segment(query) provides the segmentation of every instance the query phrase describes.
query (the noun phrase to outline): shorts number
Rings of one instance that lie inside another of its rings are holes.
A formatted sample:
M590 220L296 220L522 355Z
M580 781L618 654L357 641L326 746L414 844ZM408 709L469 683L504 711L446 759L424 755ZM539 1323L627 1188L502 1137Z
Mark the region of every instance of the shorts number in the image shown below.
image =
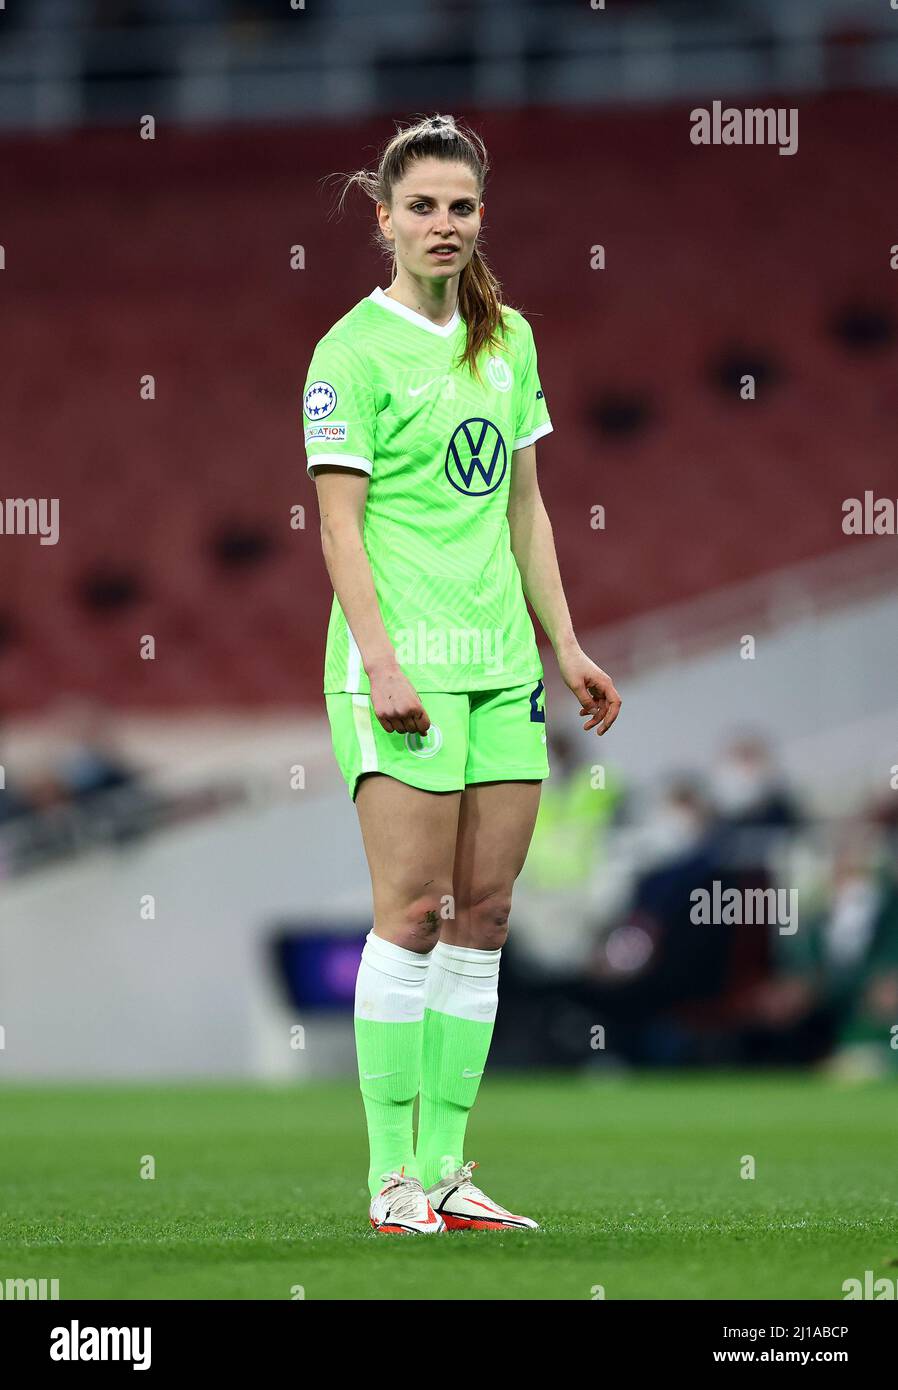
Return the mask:
M545 723L545 711L537 708L537 703L544 689L543 681L539 680L536 686L529 697L530 701L530 721Z

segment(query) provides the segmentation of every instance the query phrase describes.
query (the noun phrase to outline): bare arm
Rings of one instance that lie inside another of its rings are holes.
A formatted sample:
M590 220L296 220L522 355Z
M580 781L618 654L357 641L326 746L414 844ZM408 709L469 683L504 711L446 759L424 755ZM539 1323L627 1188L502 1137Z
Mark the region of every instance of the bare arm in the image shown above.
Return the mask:
M395 652L385 628L378 604L369 561L363 542L364 517L369 481L368 474L344 467L318 465L314 479L319 503L322 548L329 576L341 607L360 650L365 670L395 661Z
M416 693L399 666L394 648L385 627L380 610L369 560L363 544L364 518L369 479L367 474L347 467L316 465L314 478L319 505L322 548L328 573L341 608L360 651L363 665L370 682L372 703L379 721L388 732L401 731L426 733L430 722Z
M567 648L576 648L577 642L560 575L551 524L539 488L536 470L536 446L532 444L513 453L512 477L507 511L512 551L521 574L524 591L557 655Z
M507 515L509 524L511 548L520 572L524 591L554 649L562 679L581 701L581 714L592 716L584 730L601 725L597 732L602 735L616 719L621 702L610 677L583 652L576 638L560 575L552 527L539 489L536 466L536 447L532 444L514 452Z

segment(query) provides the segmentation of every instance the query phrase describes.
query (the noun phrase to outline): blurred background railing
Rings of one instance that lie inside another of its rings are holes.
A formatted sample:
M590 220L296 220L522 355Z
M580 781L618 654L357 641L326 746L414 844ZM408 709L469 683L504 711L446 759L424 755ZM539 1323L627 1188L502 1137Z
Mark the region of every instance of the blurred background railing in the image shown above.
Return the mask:
M494 108L686 100L705 91L709 73L727 93L813 92L894 85L898 71L898 31L894 9L860 0L670 0L615 0L611 3L519 0L439 0L425 6L413 0L334 0L306 5L289 0L31 0L24 6L9 5L0 28L0 128L43 129L132 120L136 101L161 119L185 122L331 118L394 110L450 101L457 108L484 105Z

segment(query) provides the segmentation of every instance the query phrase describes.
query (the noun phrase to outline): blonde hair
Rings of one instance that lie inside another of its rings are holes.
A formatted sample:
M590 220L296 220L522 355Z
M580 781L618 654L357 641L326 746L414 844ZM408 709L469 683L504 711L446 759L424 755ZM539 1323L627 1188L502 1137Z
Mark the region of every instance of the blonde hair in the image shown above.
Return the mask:
M330 176L344 180L337 207L342 210L349 189L357 185L374 201L391 206L394 187L415 160L430 157L464 164L471 170L477 183L478 197L482 194L489 167L487 152L482 139L474 131L459 128L451 115L425 117L406 127L397 126L395 134L381 152L376 172L366 169ZM478 379L477 359L483 347L500 348L505 331L501 287L476 243L471 258L459 275L458 309L466 324L466 345L457 365L466 365ZM396 261L394 248L378 227L374 237L378 245L392 254L393 273L395 277Z

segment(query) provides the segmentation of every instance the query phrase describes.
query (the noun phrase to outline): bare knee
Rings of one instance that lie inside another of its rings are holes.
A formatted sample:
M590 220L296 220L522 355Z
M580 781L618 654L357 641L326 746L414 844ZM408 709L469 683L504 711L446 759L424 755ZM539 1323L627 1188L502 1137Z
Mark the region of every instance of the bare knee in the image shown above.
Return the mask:
M391 934L395 944L419 953L431 951L438 940L446 919L447 904L451 905L451 886L447 887L445 892L436 891L430 884L423 892L411 899L396 913L394 921L390 924L393 929Z
M473 899L467 910L470 937L475 948L485 950L501 949L505 945L508 934L508 924L511 908L511 890L500 888L473 895Z

